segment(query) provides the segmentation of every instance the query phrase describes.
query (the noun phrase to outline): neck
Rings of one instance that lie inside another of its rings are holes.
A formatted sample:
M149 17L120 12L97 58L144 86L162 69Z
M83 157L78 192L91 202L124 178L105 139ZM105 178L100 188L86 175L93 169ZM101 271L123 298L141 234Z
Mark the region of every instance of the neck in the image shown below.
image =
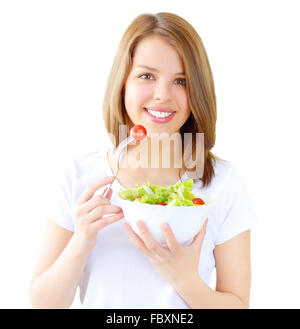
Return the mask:
M179 133L178 135L170 137L166 136L160 137L153 136L144 138L142 141L138 142L133 145L128 145L126 149L123 152L121 166L127 166L127 168L144 169L149 169L162 172L160 171L165 170L166 172L169 170L175 171L179 171L182 167L182 146L181 137Z

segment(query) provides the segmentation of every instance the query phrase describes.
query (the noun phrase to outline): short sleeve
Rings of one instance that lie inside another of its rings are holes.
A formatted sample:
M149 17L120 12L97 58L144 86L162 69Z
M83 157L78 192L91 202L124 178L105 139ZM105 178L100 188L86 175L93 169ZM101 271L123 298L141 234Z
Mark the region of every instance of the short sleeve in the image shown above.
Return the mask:
M73 162L62 170L60 174L55 177L52 182L49 183L49 188L47 189L46 212L46 217L52 220L59 225L68 230L74 232L73 207L72 189L74 183Z
M254 227L257 222L256 214L255 214L250 197L249 195L244 181L240 175L233 166L232 168L229 177L228 176L227 186L224 192L224 196L223 211L224 217L219 226L218 231L216 236L215 245L221 244L229 240L235 236L245 231Z

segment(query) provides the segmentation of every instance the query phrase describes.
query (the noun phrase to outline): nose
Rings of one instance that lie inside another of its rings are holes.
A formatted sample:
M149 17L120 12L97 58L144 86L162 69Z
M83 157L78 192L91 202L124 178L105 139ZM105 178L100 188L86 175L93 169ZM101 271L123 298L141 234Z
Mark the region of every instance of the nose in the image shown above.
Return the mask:
M172 97L170 87L167 82L165 82L161 80L162 81L157 82L155 85L153 97L156 100L158 100L162 102L166 102L170 101Z

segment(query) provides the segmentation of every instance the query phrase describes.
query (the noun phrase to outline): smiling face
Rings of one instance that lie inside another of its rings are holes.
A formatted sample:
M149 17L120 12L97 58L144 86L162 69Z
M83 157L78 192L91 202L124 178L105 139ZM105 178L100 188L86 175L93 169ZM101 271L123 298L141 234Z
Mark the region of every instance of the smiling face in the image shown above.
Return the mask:
M189 116L191 112L189 108L186 87L186 83L183 63L176 49L160 36L152 35L142 40L138 45L136 49L131 70L125 84L125 105L128 116L134 125L142 125L146 127L148 133L160 133L165 132L171 134L178 132Z

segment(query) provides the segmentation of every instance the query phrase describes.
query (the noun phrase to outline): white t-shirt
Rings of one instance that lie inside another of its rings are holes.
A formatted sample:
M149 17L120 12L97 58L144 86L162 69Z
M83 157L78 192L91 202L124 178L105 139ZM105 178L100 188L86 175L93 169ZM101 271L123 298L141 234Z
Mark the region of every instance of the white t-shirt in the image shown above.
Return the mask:
M189 307L168 282L161 277L145 255L137 249L129 239L122 224L126 219L126 217L106 227L98 233L98 238L96 246L90 254L80 281L80 300L84 308L168 308L172 309ZM201 249L199 265L199 275L205 283L209 285L211 274L215 267L214 250L216 245L221 244L242 232L251 228L257 221L244 182L232 164L222 160L217 160L214 166L215 175L210 185L202 189L202 182L194 183L194 189L198 189L202 192L215 198L217 193L218 200L215 204L210 214L205 238ZM107 151L112 146L108 145L101 149L89 153L71 161L71 165L63 172L51 194L46 215L58 224L68 230L74 231L74 205L89 184L104 177L114 175L108 162ZM113 193L110 204L118 205L116 194L120 187L125 189L116 178L113 187ZM182 181L188 179L187 173L183 175Z

